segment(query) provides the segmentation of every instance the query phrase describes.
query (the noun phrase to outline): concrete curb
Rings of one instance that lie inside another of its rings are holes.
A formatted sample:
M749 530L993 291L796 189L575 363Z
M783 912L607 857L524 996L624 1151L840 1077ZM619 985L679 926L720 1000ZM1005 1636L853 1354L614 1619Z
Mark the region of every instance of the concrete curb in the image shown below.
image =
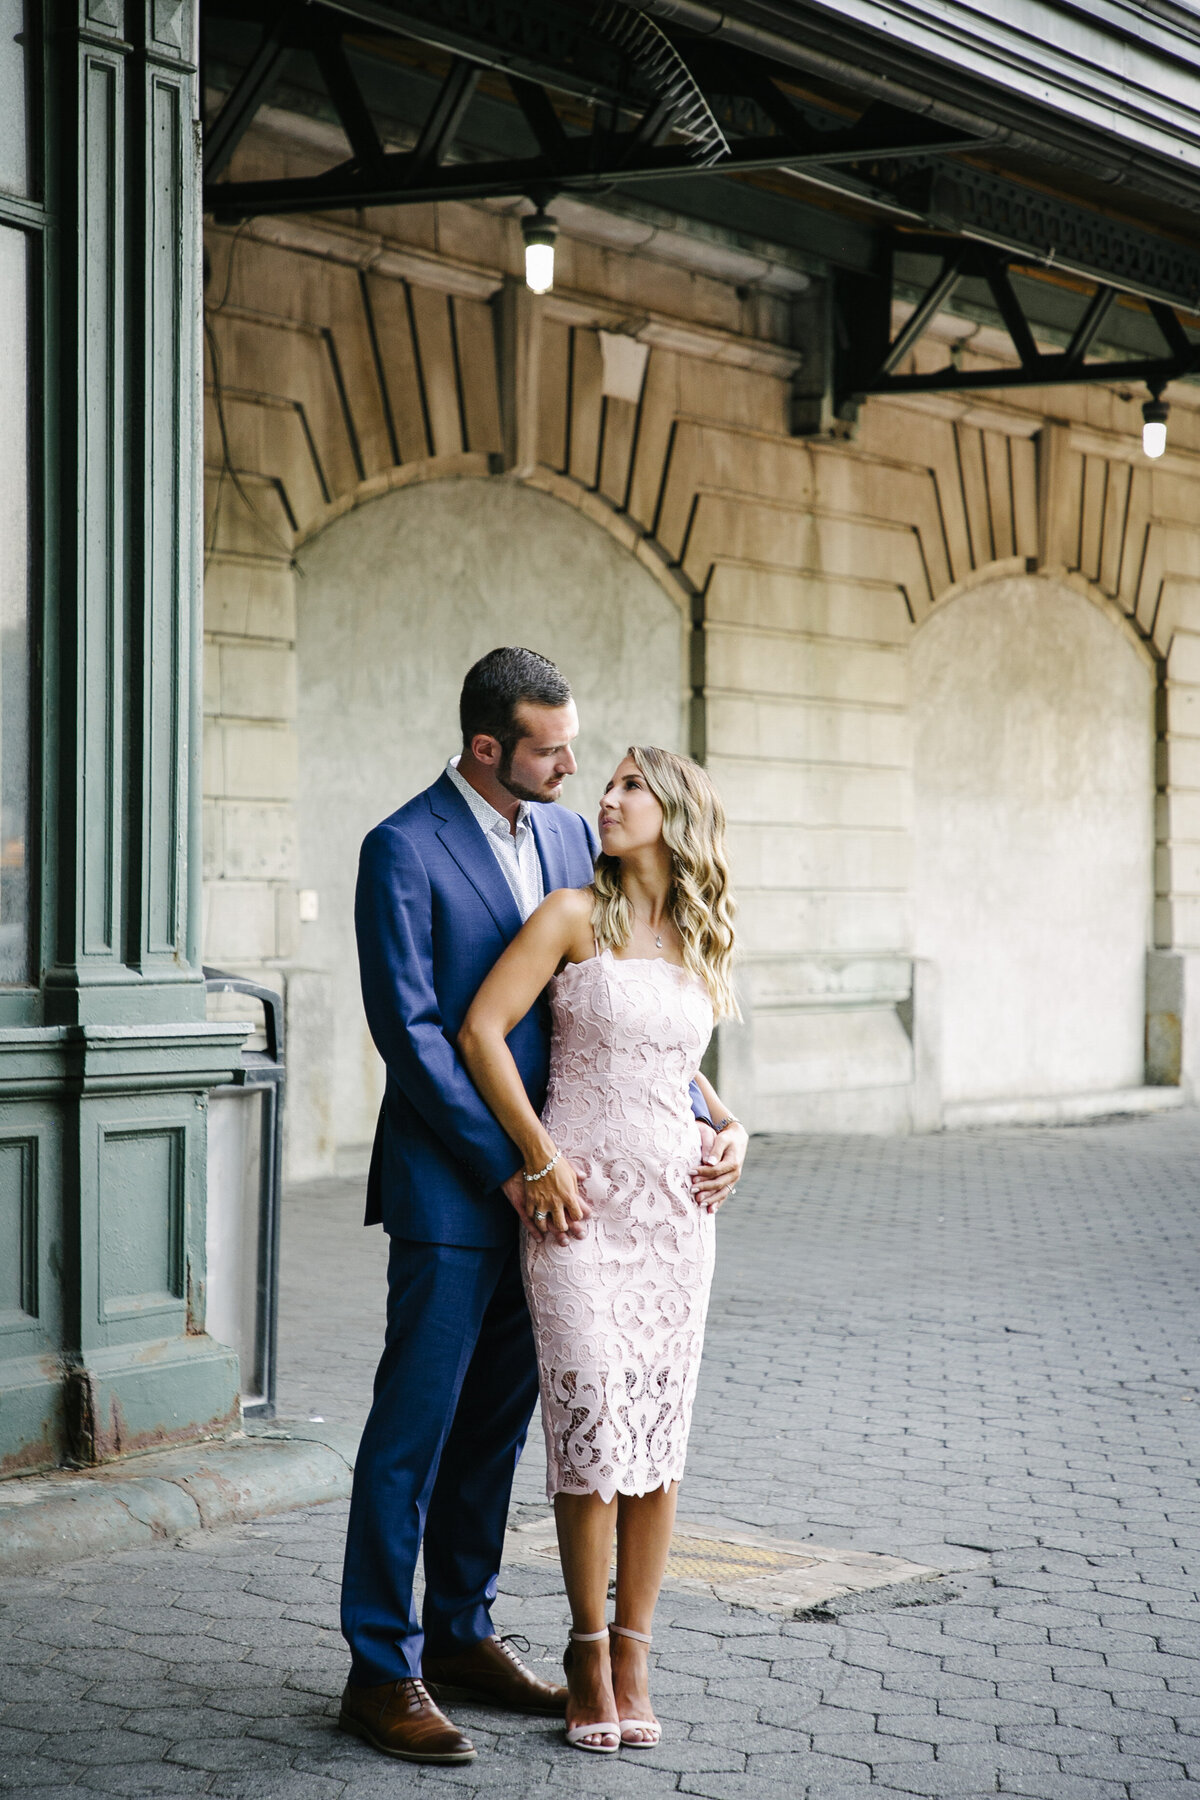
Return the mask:
M76 1559L171 1542L192 1531L348 1497L359 1434L351 1428L292 1421L252 1422L236 1437L131 1457L97 1469L14 1479L0 1484L0 1577L23 1575Z

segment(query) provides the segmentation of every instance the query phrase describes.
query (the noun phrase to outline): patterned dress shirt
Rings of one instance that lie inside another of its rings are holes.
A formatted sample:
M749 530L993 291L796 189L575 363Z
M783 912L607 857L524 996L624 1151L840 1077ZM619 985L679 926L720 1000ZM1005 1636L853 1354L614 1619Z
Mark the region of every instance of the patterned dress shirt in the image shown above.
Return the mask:
M541 863L530 818L530 803L520 801L514 834L507 819L479 794L459 773L457 756L448 763L446 772L468 805L487 841L514 897L523 921L527 920L545 896Z

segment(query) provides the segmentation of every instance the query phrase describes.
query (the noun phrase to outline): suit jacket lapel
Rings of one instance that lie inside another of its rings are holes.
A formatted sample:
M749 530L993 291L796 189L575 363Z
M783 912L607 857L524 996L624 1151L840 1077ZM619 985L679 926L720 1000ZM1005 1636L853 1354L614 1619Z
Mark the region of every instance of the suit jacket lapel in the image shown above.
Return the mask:
M556 889L570 885L565 848L553 804L538 804L531 808L534 835L542 866L544 890L547 894Z
M444 774L429 792L431 809L440 819L437 834L485 903L506 940L510 940L521 927L520 913L507 881L470 808L449 779Z

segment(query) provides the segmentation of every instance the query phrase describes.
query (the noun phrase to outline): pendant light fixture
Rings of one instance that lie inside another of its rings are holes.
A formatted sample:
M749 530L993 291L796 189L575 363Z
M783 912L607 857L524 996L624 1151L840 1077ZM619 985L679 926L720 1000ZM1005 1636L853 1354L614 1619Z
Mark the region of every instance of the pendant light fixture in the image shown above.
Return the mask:
M536 294L543 294L552 290L554 279L555 245L558 229L557 222L539 205L533 214L522 217L521 226L525 249L525 276L527 287Z
M1162 384L1150 388L1151 397L1143 406L1143 422L1142 444L1144 455L1155 460L1162 456L1166 447L1169 406L1161 399Z

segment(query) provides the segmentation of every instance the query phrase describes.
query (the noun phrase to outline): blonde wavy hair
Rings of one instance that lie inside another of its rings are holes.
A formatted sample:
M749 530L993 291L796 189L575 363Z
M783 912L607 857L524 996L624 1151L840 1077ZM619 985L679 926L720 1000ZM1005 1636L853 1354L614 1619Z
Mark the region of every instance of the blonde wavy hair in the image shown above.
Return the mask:
M672 858L672 878L668 905L682 944L684 966L707 985L716 1018L740 1016L730 973L735 944L733 921L735 911L724 844L725 816L723 805L707 773L696 762L654 746L630 746L628 753L663 809L662 836ZM633 911L622 889L620 860L601 851L596 858L591 921L598 948L619 951L629 943L633 926Z

